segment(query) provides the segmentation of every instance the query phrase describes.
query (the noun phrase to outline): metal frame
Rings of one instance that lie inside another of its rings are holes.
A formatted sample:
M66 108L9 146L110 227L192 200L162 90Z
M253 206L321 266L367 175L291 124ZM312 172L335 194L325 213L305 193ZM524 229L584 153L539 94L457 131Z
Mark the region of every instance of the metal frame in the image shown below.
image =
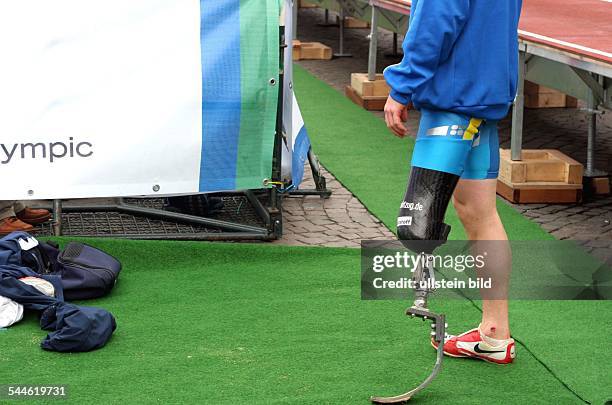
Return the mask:
M271 208L264 205L257 196L255 190L247 190L243 192L222 193L226 196L233 195L244 195L248 200L264 223L265 227L259 227L209 218L140 206L126 203L126 198L117 198L111 203L75 204L63 205L61 200L53 200L53 206L40 206L53 210L54 214L52 226L55 236L61 236L61 228L62 222L56 213L105 212L116 212L131 215L169 221L222 229L224 232L188 234L132 235L128 236L108 235L112 237L120 237L140 239L175 239L208 240L239 239L257 239L266 240L279 238L282 224L282 217L277 218ZM261 191L273 191L271 190L260 190Z
M315 185L315 189L299 189L291 191L287 194L294 196L298 196L317 195L325 199L329 198L332 194L331 190L327 189L326 182L326 178L322 175L321 170L320 163L317 156L314 153L311 146L308 153L308 158Z
M600 108L612 109L612 65L559 49L536 43L520 38L519 45L519 88L513 107L513 116L511 140L511 160L521 160L524 101L522 90L526 79L558 90L587 102L587 107L584 111L588 118L587 157L584 177L600 177L608 174L595 168L595 147L597 131L596 124L596 116L603 112Z

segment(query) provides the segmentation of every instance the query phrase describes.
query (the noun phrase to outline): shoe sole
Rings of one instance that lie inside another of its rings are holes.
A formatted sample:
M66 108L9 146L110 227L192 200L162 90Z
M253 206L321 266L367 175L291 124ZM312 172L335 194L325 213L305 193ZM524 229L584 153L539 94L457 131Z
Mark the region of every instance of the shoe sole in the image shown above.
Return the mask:
M504 361L498 361L470 354L469 352L464 352L464 354L458 355L449 353L449 352L443 350L444 355L455 358L469 358L478 360L482 360L489 363L500 365L511 364L514 360L513 358L512 361L508 362ZM430 342L435 351L438 348L435 346L433 341Z
M31 219L26 220L19 218L21 221L32 225L39 225L48 222L51 218L50 214L48 217L41 218Z
M465 355L464 357L474 358L472 359L482 360L489 363L500 365L510 364L512 363L514 359L513 358L510 362L503 360L496 360L490 359L473 354L475 355L473 355L468 352L464 351L462 352L466 354Z

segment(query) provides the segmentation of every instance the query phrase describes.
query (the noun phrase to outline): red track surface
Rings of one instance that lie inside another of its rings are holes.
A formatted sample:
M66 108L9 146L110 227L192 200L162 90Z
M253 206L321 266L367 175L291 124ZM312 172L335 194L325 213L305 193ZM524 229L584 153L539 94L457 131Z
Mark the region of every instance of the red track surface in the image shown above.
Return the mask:
M522 39L578 54L602 61L612 63L612 3L601 0L524 0L519 32ZM535 37L531 34L547 37L547 38Z
M520 38L524 40L537 43L608 63L612 63L612 2L601 0L524 0L519 29ZM410 0L373 0L373 3L377 6L405 14L409 14Z

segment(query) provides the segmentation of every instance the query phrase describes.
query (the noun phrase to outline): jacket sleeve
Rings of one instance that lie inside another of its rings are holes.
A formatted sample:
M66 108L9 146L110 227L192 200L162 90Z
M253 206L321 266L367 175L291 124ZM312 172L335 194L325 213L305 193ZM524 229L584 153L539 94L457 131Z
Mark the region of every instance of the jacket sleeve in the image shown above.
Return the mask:
M470 0L419 0L416 4L416 9L412 11L409 28L403 43L404 56L401 63L387 67L384 72L385 78L391 89L391 97L402 104L409 104L416 89L428 81L434 74L439 64L447 59L454 44L461 32L469 16Z

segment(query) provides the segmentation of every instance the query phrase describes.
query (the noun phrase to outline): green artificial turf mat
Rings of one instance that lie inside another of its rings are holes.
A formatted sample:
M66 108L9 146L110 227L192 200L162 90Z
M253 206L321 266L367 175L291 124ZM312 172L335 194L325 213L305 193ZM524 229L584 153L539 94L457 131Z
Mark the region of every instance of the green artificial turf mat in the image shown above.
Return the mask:
M594 404L603 404L612 399L612 374L609 369L612 362L612 339L610 335L612 328L612 306L610 301L520 301L510 303L510 311L514 320L513 325L513 335L525 342L528 348L552 370L556 375L584 398Z
M400 139L392 135L382 120L351 102L348 98L315 77L298 65L294 65L294 87L314 150L324 166L346 187L363 202L368 209L394 231L397 213L405 191L408 177L410 158L414 143L413 138ZM498 209L510 239L521 240L546 239L553 238L536 224L526 219L504 202L498 201ZM448 211L446 220L452 227L450 239L465 239L465 233L451 204Z
M94 244L119 258L125 267L111 296L88 303L106 308L116 316L118 328L110 343L103 349L91 353L69 354L46 352L38 347L45 333L39 329L35 317L31 316L1 334L0 384L68 384L72 403L260 403L366 403L370 394L396 394L415 386L428 374L436 356L428 343L429 324L407 319L403 314L405 303L400 301L361 301L359 287L360 264L359 249L288 247L257 244L90 240ZM516 364L500 366L464 359L446 359L443 371L430 387L415 399L415 403L494 404L551 403L576 403L576 398L537 361L520 348ZM466 300L439 300L435 304L437 310L452 314L452 329L471 328L479 314ZM546 330L540 330L539 337L549 336Z

